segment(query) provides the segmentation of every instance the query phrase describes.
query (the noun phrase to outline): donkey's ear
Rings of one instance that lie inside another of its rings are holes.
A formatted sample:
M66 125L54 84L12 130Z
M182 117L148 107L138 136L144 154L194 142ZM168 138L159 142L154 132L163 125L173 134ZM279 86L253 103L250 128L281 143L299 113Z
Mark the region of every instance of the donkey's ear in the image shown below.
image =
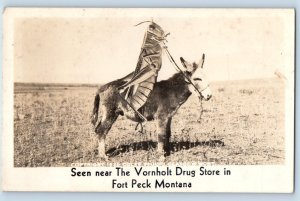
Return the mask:
M183 66L183 67L187 68L186 61L182 58L184 57L180 57L180 60Z
M196 63L190 63L186 61L181 57L180 58L182 64L186 69L186 71L193 73L194 73L198 66Z
M203 54L201 59L198 64L199 67L203 68L205 59L205 54Z

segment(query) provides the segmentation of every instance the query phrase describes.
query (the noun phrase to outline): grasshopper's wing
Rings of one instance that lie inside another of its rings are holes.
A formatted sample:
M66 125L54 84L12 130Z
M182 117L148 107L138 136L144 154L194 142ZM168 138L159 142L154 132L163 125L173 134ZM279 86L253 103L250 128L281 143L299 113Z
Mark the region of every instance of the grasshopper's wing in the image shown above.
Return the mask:
M162 48L159 41L163 35L163 31L157 24L153 23L149 26L144 38L143 43L134 74L131 80L122 86L121 85L122 90L121 94L128 103L136 110L137 110L144 105L152 91L155 84L157 80L158 71L160 70L162 62Z

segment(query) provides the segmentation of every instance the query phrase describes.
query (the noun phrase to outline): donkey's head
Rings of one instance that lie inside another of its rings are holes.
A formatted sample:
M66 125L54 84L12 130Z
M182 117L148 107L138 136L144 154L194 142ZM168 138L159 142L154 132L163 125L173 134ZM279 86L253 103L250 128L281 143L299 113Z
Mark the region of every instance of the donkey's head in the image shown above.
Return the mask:
M200 63L190 63L186 61L181 57L180 58L182 64L185 68L185 74L188 79L189 77L189 81L187 78L186 81L189 85L189 89L193 94L194 92L197 96L201 96L204 100L208 100L212 97L212 93L209 87L209 84L204 73L203 68L204 61L205 57L204 53L202 57L202 59L198 62ZM191 81L192 83L189 82ZM196 86L196 90L195 88ZM200 95L199 93L200 91Z

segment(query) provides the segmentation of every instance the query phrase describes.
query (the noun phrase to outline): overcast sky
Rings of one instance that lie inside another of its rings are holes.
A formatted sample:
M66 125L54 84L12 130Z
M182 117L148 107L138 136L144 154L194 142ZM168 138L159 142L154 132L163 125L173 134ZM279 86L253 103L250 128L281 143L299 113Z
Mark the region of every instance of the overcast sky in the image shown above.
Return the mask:
M36 18L20 18L15 21L14 51L15 59L15 82L77 83L104 83L124 76L135 69L147 23L137 26L133 25L150 18L150 13L145 17L129 15L121 16L116 15L92 17L58 17ZM167 16L153 16L153 20L161 26L166 32L170 32L168 39L168 49L179 64L180 55L190 61L197 61L201 58L202 52L206 54L205 68L207 77L211 80L231 80L273 77L275 70L284 71L286 60L285 43L290 41L285 41L284 31L287 25L280 15L249 15L246 10L244 15L242 11L236 15L220 15L210 11L207 15L186 16L176 13ZM164 54L163 56L163 65L159 75L159 79L166 79L176 72Z

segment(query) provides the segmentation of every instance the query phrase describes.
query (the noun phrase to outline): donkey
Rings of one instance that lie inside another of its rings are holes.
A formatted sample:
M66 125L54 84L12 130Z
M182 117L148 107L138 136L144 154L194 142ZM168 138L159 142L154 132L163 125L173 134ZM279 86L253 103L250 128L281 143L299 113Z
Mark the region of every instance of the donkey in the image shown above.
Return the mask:
M212 96L212 94L208 83L205 79L203 71L204 53L203 56L199 63L190 63L186 61L181 57L180 59L184 68L183 73L180 72L175 74L168 79L155 83L153 90L144 105L138 110L148 121L157 120L157 136L158 141L157 146L158 151L166 156L169 155L170 147L169 142L171 134L171 124L172 118L183 103L185 103L192 93L194 93L202 99L208 101ZM100 87L97 91L94 102L94 107L91 119L93 125L96 125L98 118L98 112L99 108L102 116L101 120L95 128L95 132L98 138L98 153L101 158L107 159L105 151L105 139L113 124L117 119L119 115L124 115L128 118L136 122L140 123L143 121L127 104L122 97L120 97L118 88L130 80L134 73L132 73L122 78L108 83ZM196 87L198 92L197 93L195 87ZM189 80L193 83L192 85Z

